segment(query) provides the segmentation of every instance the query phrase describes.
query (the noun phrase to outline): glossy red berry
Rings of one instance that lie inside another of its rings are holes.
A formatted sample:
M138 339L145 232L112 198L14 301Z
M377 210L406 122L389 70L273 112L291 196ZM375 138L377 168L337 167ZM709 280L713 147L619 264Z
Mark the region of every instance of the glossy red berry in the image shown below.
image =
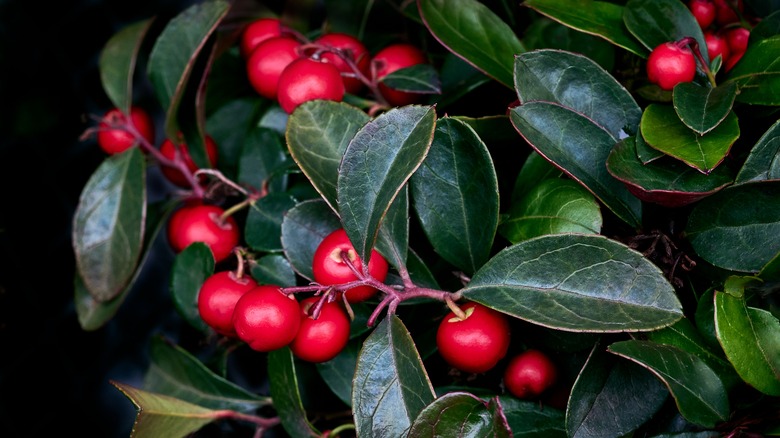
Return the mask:
M734 5L740 13L744 12L744 5L742 0L714 0L716 8L716 16L715 21L719 26L723 26L740 21L740 19L733 7Z
M301 312L298 302L293 295L286 295L278 286L270 285L260 285L244 293L237 302L233 313L232 322L238 338L245 342L254 350L262 352L269 352L289 345L295 337L299 329L301 321Z
M349 259L358 272L363 273L362 262L357 254L344 229L340 228L332 232L322 240L315 251L313 258L313 275L316 282L323 285L338 285L355 281L359 279L352 271L342 258L342 253ZM368 264L369 275L381 282L385 280L389 269L389 265L384 257L373 249ZM345 295L348 302L355 303L367 300L377 293L377 289L367 285L362 285L346 290Z
M300 300L301 316L301 325L295 338L289 346L293 354L297 357L308 362L317 363L329 361L339 354L349 342L351 321L341 301L324 302L316 320L311 315L312 309L321 298L313 296Z
M167 232L168 241L174 252L179 253L191 244L197 242L204 242L210 249L217 264L232 254L234 248L238 245L240 235L238 226L234 218L230 216L223 218L225 210L215 205L199 204L189 206L185 205L174 212L168 221Z
M696 62L692 51L687 47L681 47L677 44L673 42L665 42L655 47L648 57L646 67L648 80L665 90L672 90L677 83L686 82L690 82L694 79L696 71Z
M221 271L213 274L204 281L199 291L197 302L199 314L202 320L219 334L230 337L237 337L233 326L232 317L235 306L238 300L243 294L257 286L256 280L246 275L238 278L234 271Z
M246 63L246 68L248 79L252 87L259 95L268 99L276 99L279 78L283 70L291 63L300 57L299 50L301 43L293 38L282 36L270 38L260 43L252 52Z
M462 320L451 310L441 321L437 330L436 341L439 353L448 364L464 372L475 373L485 372L493 368L506 355L510 342L510 330L508 318L502 313L475 302L467 302L459 307L466 314L466 318Z
M529 349L511 358L507 365L504 375L504 385L509 392L516 397L522 399L532 399L539 396L556 383L558 376L558 371L555 364L548 355L541 351L536 349Z
M702 30L709 28L714 21L716 16L716 6L712 0L689 0L688 7L694 17Z
M299 58L288 65L279 76L277 95L278 101L283 110L289 114L302 103L317 99L321 99L333 101L342 101L345 92L344 85L339 70L332 64L318 61L308 58Z
M726 62L730 55L730 49L726 38L722 33L718 33L711 31L704 32L704 37L707 48L708 55L710 60L714 60L717 56L721 56L722 62Z
M750 34L750 30L742 27L737 27L729 29L726 33L726 38L731 54L741 53L746 51L748 45Z
M253 21L246 25L241 34L239 46L240 52L243 58L247 59L253 50L262 42L270 38L281 36L282 32L282 28L281 21L276 18L263 17Z
M180 155L190 172L196 172L199 168L193 160L189 152L188 146L184 142L180 142L178 147L169 139L165 139L159 148L162 155L171 160L175 159L177 148ZM188 181L178 168L167 166L162 166L161 171L166 178L172 183L180 187L189 187ZM206 136L204 143L205 149L210 163L210 167L216 167L218 156L218 151L216 143L211 136ZM200 178L200 183L204 182L207 178Z
M405 43L397 43L385 47L376 53L372 59L371 64L377 81L398 70L427 62L426 56L420 49L413 45ZM421 98L421 94L394 90L380 82L379 89L382 95L389 104L396 106L402 106L418 102Z
M333 64L342 74L342 79L347 93L354 94L361 90L364 85L362 81L349 75L354 74L353 68L345 61L343 57L351 59L360 72L366 77L370 76L370 54L365 46L360 40L353 36L346 33L325 33L313 42L318 45L339 50L340 54L329 52L322 53L321 58L326 62Z
M112 108L103 115L99 124L99 129L97 133L97 142L103 151L111 155L120 153L138 144L139 142L136 136L132 133L116 125L121 124L127 124L127 117L119 108ZM154 144L154 138L155 134L153 121L148 113L144 109L134 106L130 110L130 119L135 130L151 144Z
M737 62L741 59L745 52L735 52L737 53L732 53L725 63L725 69L727 72L731 70Z

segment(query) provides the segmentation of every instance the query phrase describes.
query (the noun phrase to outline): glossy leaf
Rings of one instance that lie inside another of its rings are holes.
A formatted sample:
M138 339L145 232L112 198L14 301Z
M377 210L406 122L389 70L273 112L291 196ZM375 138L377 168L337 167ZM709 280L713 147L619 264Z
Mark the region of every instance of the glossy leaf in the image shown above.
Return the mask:
M98 65L102 87L112 104L127 114L133 102L133 76L142 43L154 18L142 20L126 25L111 37L106 43L100 53Z
M170 342L158 336L151 339L150 348L150 365L144 378L144 389L149 391L168 396L209 409L226 409L249 413L271 402L270 398L258 396L216 374L185 349Z
M715 326L718 339L726 355L742 379L755 389L770 396L780 396L780 321L766 310L747 306L744 300L721 292L715 292Z
M432 145L424 162L411 178L410 185L413 204L425 234L435 250L442 258L468 274L475 272L489 257L498 221L499 198L497 177L488 148L468 125L455 119L444 117L437 122Z
M426 64L418 64L412 66L399 69L383 77L380 82L392 89L408 92L424 94L441 94L441 85L438 73L432 65Z
M197 305L197 301L200 289L205 280L214 273L215 263L213 254L207 245L201 242L195 242L176 255L170 276L170 289L172 298L178 312L190 325L203 333L209 329L200 316Z
M511 27L485 5L476 0L419 0L418 4L421 17L425 25L434 37L445 47L478 69L507 87L512 88L512 64L514 55L524 52L525 48Z
M684 37L692 37L697 40L699 49L706 62L710 62L702 30L685 2L678 0L628 0L625 5L623 18L626 28L650 51L660 44L670 41L676 41Z
M359 352L362 345L362 338L350 340L342 351L335 357L328 361L316 364L316 368L323 380L335 395L348 406L351 406L352 379L356 368Z
M566 179L551 178L544 180L533 189L519 202L511 207L507 217L500 226L499 232L512 243L517 243L521 241L547 234L554 234L570 232L579 233L599 233L602 225L602 218L599 206L592 194L576 182Z
M699 202L690 213L685 231L685 237L691 244L696 254L708 262L723 269L745 272L758 272L767 263L780 252L780 182L758 182L729 187L710 197Z
M640 132L634 137L634 141L636 149L636 153L638 158L643 164L647 164L655 160L666 156L666 154L660 151L649 146Z
M247 215L244 236L248 245L254 250L270 252L282 250L281 239L281 224L287 211L296 205L296 201L289 194L283 193L270 193L260 199L251 206Z
M673 102L676 113L685 125L699 134L703 135L709 132L719 125L730 113L738 90L734 83L727 83L713 88L701 86L691 82L683 82L674 87Z
M313 280L312 264L314 254L321 241L331 232L341 226L338 218L323 200L318 199L314 200L303 201L288 211L282 222L281 239L285 255L296 273L309 280Z
M107 158L93 173L82 190L73 219L72 239L78 273L91 296L101 302L111 300L120 294L132 277L140 260L145 229L146 203L146 169L143 153L137 148L131 148L124 152Z
M513 125L536 151L583 185L621 219L631 226L637 227L641 222L641 202L629 192L621 182L610 175L605 165L606 160L616 141L609 132L582 115L559 105L545 102L531 102L509 110Z
M383 255L391 266L398 268L406 266L409 249L409 190L407 184L400 191L388 210L380 228L376 244L376 248L379 253Z
M529 51L540 49L557 49L580 54L594 61L604 69L611 72L614 68L617 49L615 45L604 39L597 36L584 33L562 24L547 17L538 16L525 30L523 36L523 41Z
M337 194L337 182L339 166L348 144L356 134L370 119L366 113L355 107L342 103L325 100L316 100L302 103L289 117L286 138L289 151L298 166L332 209L338 213Z
M409 436L420 437L434 437L447 436L454 431L458 431L458 436L469 437L489 436L494 437L512 437L512 433L502 415L498 415L498 420L504 421L495 421L497 416L495 411L501 407L493 400L486 402L474 395L467 392L450 392L439 397L427 406L423 410L415 420L409 432Z
M628 30L623 21L624 7L613 2L588 0L526 0L521 4L567 26L582 32L600 37L640 57L646 57L649 53Z
M755 105L780 105L780 34L772 37L750 43L744 55L728 74L727 80L735 82L740 90L735 100L739 102Z
M591 353L575 381L571 391L566 418L566 427L569 437L577 438L615 436L626 436L651 419L663 405L669 394L667 388L652 374L640 366L628 361L616 361L597 344Z
M672 287L658 267L627 246L599 235L560 234L539 237L510 246L498 253L475 274L470 282L462 291L467 298L513 316L547 327L570 331L603 332L642 331L657 329L672 324L682 316L681 306Z
M630 93L609 73L592 60L580 54L552 49L541 49L519 55L515 59L515 87L521 104L533 101L542 101L553 102L582 114L610 133L615 141L637 132L642 112Z
M436 118L434 107L412 105L394 108L383 113L362 127L348 145L339 168L337 186L338 208L343 226L363 263L368 263L383 218L398 193L425 158L432 141Z
M279 254L269 254L258 259L251 266L251 275L259 284L272 284L284 287L291 287L296 286L296 281L295 272L292 268L289 261L283 256Z
M751 149L736 177L736 184L757 181L776 180L780 179L780 120L778 120L764 133L758 141Z
M549 178L558 178L563 174L560 170L536 151L532 150L523 163L518 173L514 184L510 201L510 205L513 205L521 200L539 184Z
M311 436L320 432L307 420L307 413L303 405L300 392L298 378L296 371L294 357L289 347L284 347L267 353L268 367L268 379L270 383L270 392L273 402L273 406L277 413L284 429L290 436L299 437Z
M680 119L672 106L663 104L650 104L644 111L641 122L641 134L650 146L680 160L704 173L708 174L723 161L734 143L740 137L740 130L739 121L733 111L716 127L702 137L684 124Z
M266 185L269 192L283 191L287 183L287 177L281 172L291 164L285 152L285 147L278 133L266 128L258 127L253 129L240 139L241 149L237 172L238 182L245 186L251 187L259 191Z
M727 394L717 375L697 356L673 346L659 344L649 341L628 340L616 342L608 346L608 351L637 363L648 369L660 379L668 388L675 401L680 414L692 423L706 427L711 427L729 418L729 402Z
M177 117L178 109L184 94L187 83L194 67L195 61L203 48L205 43L229 9L229 2L222 0L208 0L191 6L172 19L157 38L149 56L148 67L148 76L158 101L166 114L165 123L165 133L168 138L176 138L179 128Z
M424 408L434 400L435 394L410 334L400 319L395 315L389 315L383 319L365 341L359 355L353 380L352 407L357 436L405 436L413 422Z
M508 394L499 396L499 401L507 421L514 435L518 437L561 438L566 437L565 422L565 413L549 406L544 406L536 401L521 400Z

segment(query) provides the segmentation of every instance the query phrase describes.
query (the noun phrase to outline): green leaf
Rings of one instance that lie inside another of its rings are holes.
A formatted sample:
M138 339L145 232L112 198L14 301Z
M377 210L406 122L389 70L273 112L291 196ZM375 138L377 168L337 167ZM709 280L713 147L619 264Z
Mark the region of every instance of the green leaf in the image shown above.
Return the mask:
M296 286L295 272L287 259L283 256L279 254L270 254L257 259L255 263L251 265L251 276L260 284L269 284L278 285L284 287L291 287Z
M513 127L507 115L493 115L481 117L473 117L454 115L449 117L463 122L469 125L477 134L482 141L488 143L496 142L515 141L517 137L517 132Z
M143 153L137 148L131 148L124 152L108 157L93 173L82 190L73 219L72 243L76 259L76 267L85 287L97 301L105 302L118 296L128 284L136 269L141 255L145 230L146 202L146 168Z
M187 83L194 68L195 61L210 36L229 10L229 2L222 0L208 0L193 5L180 13L169 22L156 40L149 57L148 67L148 76L158 101L166 113L165 132L167 137L175 139L179 130L177 118L178 109L184 94Z
M727 357L743 380L757 390L771 396L780 396L780 321L766 310L746 306L744 299L736 298L722 292L715 292L715 324L717 337Z
M609 73L592 60L580 54L552 49L541 49L519 55L515 58L515 87L521 104L533 101L544 101L556 103L573 110L587 117L610 133L615 141L637 132L642 111L629 92Z
M607 71L613 71L615 64L616 46L603 38L585 33L564 25L547 17L537 16L524 31L523 41L529 51L539 49L557 49L580 54L594 61Z
M727 420L729 416L729 402L727 394L719 378L707 364L695 355L670 345L658 344L650 341L628 340L613 343L608 347L608 351L637 363L648 369L660 379L668 388L675 401L680 414L690 422L705 427L714 427L717 423Z
M269 252L282 250L281 239L281 225L285 215L289 209L295 207L296 203L295 199L287 193L270 193L251 205L247 215L244 234L247 243L253 250Z
M441 84L436 70L431 64L418 64L412 66L399 69L383 77L380 82L390 88L401 91L425 94L441 94Z
M470 282L462 291L467 298L508 314L543 326L562 330L592 332L613 332L654 330L674 323L682 316L681 306L672 287L658 267L627 246L599 235L560 234L539 237L507 247L496 255L475 274Z
M352 380L356 367L359 353L363 340L359 338L350 340L342 351L335 357L327 362L316 363L316 369L327 385L336 396L348 406L351 406Z
M662 152L649 146L640 132L635 137L634 135L637 156L644 165L667 155Z
M130 108L133 102L133 76L142 43L154 18L149 18L126 25L112 36L106 43L101 50L98 62L102 87L114 106L120 109L126 114L130 113Z
M525 0L522 4L554 20L579 31L600 37L640 57L646 57L649 53L634 37L628 30L623 21L624 7L618 4L606 1L580 0Z
M583 115L556 104L543 102L530 102L510 110L510 117L515 128L536 151L583 185L590 191L623 221L634 227L638 227L641 222L641 202L629 192L621 182L610 175L605 165L606 160L616 141L611 134Z
M144 379L143 388L148 391L168 396L209 409L228 410L249 413L265 405L269 405L272 401L267 397L260 397L216 374L185 349L170 342L161 337L157 336L151 339L150 350L150 364Z
M353 381L352 404L357 436L406 436L414 420L426 406L434 400L435 394L411 336L402 322L396 315L389 315L383 319L365 341L359 355Z
M291 437L304 437L320 434L317 430L308 420L301 398L298 379L295 366L294 357L291 351L287 346L268 353L268 379L270 383L270 393L273 401L273 405L284 429Z
M563 411L546 406L541 405L538 401L531 401L521 400L509 395L500 395L499 401L508 423L514 435L518 437L561 438L566 437L565 424L565 415Z
M389 208L380 228L376 245L377 251L385 257L390 264L398 269L406 266L409 249L409 190L407 184L401 190Z
M570 396L566 419L567 436L578 438L614 436L626 436L651 419L666 401L669 393L665 386L652 374L640 366L628 361L614 361L611 355L605 353L599 344L592 351L574 383Z
M727 80L735 82L739 88L739 92L736 98L738 102L754 105L780 105L780 34L772 37L757 41L751 41L746 51L740 60L728 74Z
M418 4L422 20L433 36L446 48L478 69L507 87L512 88L512 64L514 56L525 51L524 46L510 26L485 5L476 0L420 0Z
M337 184L338 208L343 226L363 263L367 265L383 217L399 192L424 159L431 145L436 119L435 107L412 105L394 108L383 113L362 127L349 144L339 167Z
M303 277L313 281L312 263L314 254L321 241L331 232L341 226L338 218L329 207L327 203L320 199L316 199L302 202L288 211L282 222L281 239L285 255L296 272Z
M729 187L699 202L690 213L684 233L697 255L713 265L725 269L744 272L757 272L780 251L780 182L758 182Z
M170 275L170 289L172 298L178 312L190 325L202 332L208 331L208 327L200 316L198 309L197 302L200 289L205 280L214 273L215 263L213 254L207 245L202 242L195 242L176 255Z
M289 151L298 166L327 203L337 213L337 187L338 169L347 146L360 128L370 121L370 117L363 111L350 105L326 100L314 100L302 104L290 115L287 126L286 138Z
M736 177L736 184L757 181L776 180L780 179L780 120L778 120L768 129L751 149Z
M680 160L704 173L708 174L723 161L734 143L740 137L740 130L739 121L733 111L716 127L703 136L696 133L683 123L672 106L654 103L645 108L640 125L641 134L650 146Z
M710 62L702 30L685 2L678 0L628 0L625 6L623 18L626 28L650 51L660 44L670 41L676 41L684 37L692 37L696 39L700 51L706 62Z
M518 173L514 184L510 201L510 205L513 205L520 201L539 184L549 178L558 178L563 174L560 170L536 151L532 150L523 163Z
M579 233L599 233L602 225L602 219L599 206L592 194L573 180L553 178L544 180L533 189L518 203L512 205L506 220L503 221L498 231L512 243L517 243L521 241L547 234L554 234L570 232Z
M438 121L430 149L423 163L410 180L412 201L424 232L438 254L447 261L469 275L477 270L489 257L498 222L499 198L497 177L490 154L486 146L472 129L465 123L445 116Z
M713 88L701 86L691 82L684 82L675 86L673 93L673 102L676 113L685 125L700 135L706 134L716 127L730 114L737 92L736 84L728 82Z
M465 392L450 392L439 397L427 406L423 410L415 420L409 432L409 436L420 437L433 437L450 436L457 432L458 436L471 436L512 437L512 432L502 415L497 415L496 399L486 402L472 394Z
M240 139L242 149L238 163L238 182L243 185L252 187L259 192L267 184L269 192L283 191L286 187L288 178L280 173L291 164L285 152L285 147L279 135L268 128L256 127Z

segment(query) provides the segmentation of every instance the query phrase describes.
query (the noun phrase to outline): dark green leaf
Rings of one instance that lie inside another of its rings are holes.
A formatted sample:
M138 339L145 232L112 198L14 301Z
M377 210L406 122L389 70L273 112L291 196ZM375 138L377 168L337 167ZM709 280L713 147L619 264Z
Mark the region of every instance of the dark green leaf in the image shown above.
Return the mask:
M291 163L286 154L282 140L277 133L267 128L257 127L241 138L242 149L238 165L238 183L251 187L260 192L266 184L269 192L283 191L287 184L287 176L281 173Z
M477 134L482 141L487 143L509 141L515 141L517 137L517 133L514 129L507 115L495 115L491 116L480 117L454 116L448 116L454 119L456 119L469 125Z
M284 430L292 437L300 437L315 436L320 434L308 420L301 398L298 379L296 372L294 357L291 351L287 346L268 353L268 379L270 383L270 392L273 402L273 406L277 412Z
M615 64L615 45L602 38L579 31L543 16L539 17L530 23L523 36L523 40L528 50L545 49L558 49L581 54L594 61L607 71L613 71Z
M677 0L628 0L625 6L623 18L626 28L650 51L660 44L671 41L676 41L684 37L692 37L696 39L700 51L705 61L709 62L707 48L701 28L684 1Z
M405 436L415 419L425 407L435 399L435 393L410 334L397 315L389 315L383 319L365 341L359 355L353 381L352 404L357 436L381 436L396 437Z
M205 280L214 273L215 262L213 254L207 245L202 242L195 242L176 255L170 276L170 290L173 301L180 315L191 325L202 332L208 331L208 327L199 314L197 303L200 288Z
M284 287L291 287L296 286L296 282L295 273L287 259L281 255L277 254L269 254L258 259L255 263L251 265L251 276L261 284L269 284L278 285Z
M721 268L745 272L757 272L780 251L780 182L757 182L728 187L718 193L703 200L694 207L689 216L685 234L697 254L710 263Z
M510 205L513 205L522 199L540 183L549 178L559 178L562 174L562 172L536 151L532 150L523 163L517 176L513 187Z
M683 82L674 87L673 100L675 110L684 124L702 136L709 132L721 123L731 111L738 90L734 83L729 82L713 88L700 86L694 83Z
M742 167L737 174L736 181L737 184L756 181L775 180L780 179L780 120L778 120L766 131L755 145L751 149Z
M634 37L628 30L623 21L624 7L616 3L605 1L581 0L525 0L522 5L529 7L546 16L567 26L582 32L600 37L624 49L641 57L646 57L649 53Z
M489 151L474 131L465 123L445 116L438 121L430 150L423 163L411 178L410 183L413 204L425 233L437 253L448 262L470 275L478 269L489 257L498 221L499 199L497 178Z
M716 335L714 317L714 296L715 290L709 289L698 298L694 319L698 331L701 335L703 340L708 344L710 348L717 348L722 350Z
M672 286L668 283L660 269L637 252L622 244L599 235L560 234L543 236L512 245L497 254L474 275L470 283L462 290L465 297L510 315L547 327L571 331L600 332L641 331L657 329L672 324L682 316L681 305Z
M408 253L409 235L409 194L408 185L405 185L401 190L389 208L380 228L376 245L377 251L385 257L390 265L398 268L406 266Z
M667 155L662 152L649 146L640 132L635 137L636 154L639 159L644 165Z
M439 397L427 406L423 410L415 420L409 432L409 436L420 437L432 437L451 436L456 433L460 437L476 437L489 436L498 438L513 436L503 415L499 415L496 422L496 406L494 400L488 403L468 392L451 392Z
M531 401L521 400L509 395L501 395L499 399L503 411L509 425L515 437L562 438L566 437L565 422L565 413L549 406L542 406L538 401Z
M590 191L621 219L631 226L638 227L641 222L641 202L629 192L621 182L610 175L605 164L606 160L616 141L609 132L582 115L559 105L543 102L531 102L512 109L510 115L512 122L517 130L536 151L583 185Z
M462 58L487 75L512 89L512 64L514 56L526 50L510 26L485 5L476 0L420 0L418 3L421 16L425 25L436 39L452 52Z
M338 218L322 199L303 201L288 211L282 222L282 229L281 240L285 255L296 272L303 277L309 280L313 280L312 263L314 254L321 241L334 230L341 227Z
M739 89L736 101L754 105L780 105L780 34L766 39L750 43L744 55L728 74L727 79L736 83Z
M281 225L285 215L289 209L295 207L296 202L288 193L270 193L252 204L247 215L244 235L247 243L253 250L269 252L278 251L282 251L281 238Z
M205 125L205 130L214 140L218 148L218 157L217 164L221 172L227 177L235 180L239 183L259 188L267 165L257 160L258 171L260 178L248 172L238 173L244 159L252 159L271 148L258 146L254 136L249 134L255 127L257 115L263 102L260 98L254 97L232 99L210 114ZM269 162L274 163L273 159L269 156Z
M487 83L493 80L460 57L451 52L448 52L441 63L440 71L442 94L438 99L438 103L439 107L444 108Z
M431 64L418 64L408 67L399 69L383 77L380 82L390 88L401 91L428 94L441 94L441 83L436 69Z
M383 217L399 192L424 159L431 145L436 119L435 107L412 105L394 108L383 113L362 127L349 143L339 166L337 188L338 208L343 226L363 263L367 264Z
M146 202L146 168L143 153L137 148L131 148L124 152L107 158L94 172L82 190L73 220L72 239L78 273L91 296L101 302L113 299L127 286L139 263L145 230Z
M328 361L316 364L317 371L334 394L348 406L351 406L352 380L356 368L358 356L363 340L359 339L351 339L343 350L335 357Z
M129 113L133 100L133 76L141 46L150 26L154 19L150 18L132 23L125 26L111 37L103 47L98 61L101 83L106 94L114 106L122 110L125 114Z

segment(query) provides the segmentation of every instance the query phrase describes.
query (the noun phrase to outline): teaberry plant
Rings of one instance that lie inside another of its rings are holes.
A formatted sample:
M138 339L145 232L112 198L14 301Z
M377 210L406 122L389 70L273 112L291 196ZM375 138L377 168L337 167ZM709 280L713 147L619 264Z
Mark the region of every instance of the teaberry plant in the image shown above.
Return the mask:
M308 7L203 0L168 18L154 17L127 25L106 42L99 60L102 85L111 104L85 131L107 154L84 188L73 222L76 308L83 330L99 330L122 309L158 239L167 239L173 258L168 289L186 330L201 340L193 346L162 336L150 340L150 364L142 387L111 381L138 409L131 436L263 435L312 436L737 436L780 435L780 165L780 6L776 1L584 0L526 0L520 3L465 0L306 3ZM156 166L171 184L162 202L147 197L147 174ZM143 106L137 99L139 83L149 88L156 104Z

